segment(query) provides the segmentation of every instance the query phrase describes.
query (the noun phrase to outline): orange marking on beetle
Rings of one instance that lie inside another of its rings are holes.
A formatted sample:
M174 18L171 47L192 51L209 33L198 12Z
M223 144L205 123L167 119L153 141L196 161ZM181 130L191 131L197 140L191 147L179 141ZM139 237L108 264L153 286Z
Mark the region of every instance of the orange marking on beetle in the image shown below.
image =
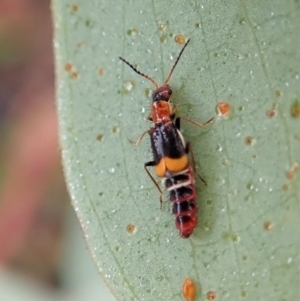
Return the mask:
M170 103L169 103L165 101L161 101L159 102L155 102L152 106L151 111L151 115L154 123L162 122L162 121L166 122L170 120L171 110Z
M191 278L186 278L184 281L182 288L182 291L183 295L187 301L193 301L195 300L196 290L196 286L194 282Z
M187 155L185 155L180 158L172 159L174 158L164 157L162 158L159 163L154 166L155 172L158 177L165 177L167 171L174 173L179 172L183 170L188 167L189 164Z
M188 160L188 156L186 155L185 155L180 158L173 159L168 157L166 157L164 158L166 167L167 170L173 173L179 172L185 169L189 164Z
M154 166L154 168L155 172L158 177L164 177L166 173L166 166L164 158L162 158L159 163Z

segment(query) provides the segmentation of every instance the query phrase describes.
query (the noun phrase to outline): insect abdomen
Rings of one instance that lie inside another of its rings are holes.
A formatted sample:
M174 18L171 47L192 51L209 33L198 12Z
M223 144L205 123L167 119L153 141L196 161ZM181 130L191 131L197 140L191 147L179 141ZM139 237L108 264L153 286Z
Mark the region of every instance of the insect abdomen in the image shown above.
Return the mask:
M198 209L196 202L196 192L194 184L194 178L191 172L190 167L180 173L172 176L166 179L165 184L167 189L170 193L170 200L172 203L172 211L176 218L176 227L179 231L181 237L186 238L190 236L197 225L197 219L196 214Z

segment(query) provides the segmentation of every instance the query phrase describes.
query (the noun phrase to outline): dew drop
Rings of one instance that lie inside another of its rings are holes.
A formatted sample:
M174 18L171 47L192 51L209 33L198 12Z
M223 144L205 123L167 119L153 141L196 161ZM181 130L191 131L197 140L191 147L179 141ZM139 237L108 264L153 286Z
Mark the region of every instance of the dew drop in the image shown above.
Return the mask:
M165 24L159 24L158 28L160 31L164 31L165 30L167 25Z
M196 290L196 286L194 282L191 278L186 278L184 281L182 288L182 293L186 300L189 301L193 301L195 300Z
M264 229L268 231L272 230L274 226L274 224L270 221L268 221L264 223Z
M222 215L223 214L226 212L226 208L224 207L222 207L220 211Z
M112 132L114 133L118 133L119 132L119 128L115 126L112 128Z
M151 94L151 90L148 88L146 88L145 90L145 94L148 98Z
M76 4L73 4L71 7L72 12L77 12L79 8L80 7Z
M71 63L67 63L65 66L65 71L69 72L72 71L74 67L73 66Z
M77 79L79 78L79 74L76 72L72 72L71 74L71 78L76 80Z
M276 115L276 110L274 109L270 109L272 110L268 110L266 113L267 117L272 118Z
M228 115L230 113L231 109L231 108L228 102L226 102L222 101L224 102L219 102L216 106L215 108L216 112L218 115L223 117Z
M231 240L234 242L239 242L240 240L240 236L239 236L236 234L232 234L231 236Z
M174 37L176 38L174 38L176 43L179 44L185 44L186 42L186 40L184 36L180 34L179 34Z
M123 84L123 92L125 93L129 93L133 88L135 84L135 82L133 81L126 80L128 81L124 81Z
M98 71L98 75L103 76L105 74L105 70L102 68L101 67Z
M210 229L210 224L207 220L205 223L204 221L204 229L205 231L209 231Z
M136 228L134 224L128 224L126 227L126 231L131 234L135 232Z
M255 139L251 136L247 136L245 139L245 144L249 146L251 146L255 143Z
M221 178L217 178L216 180L217 184L221 185L220 186L224 184L225 183L225 179Z
M166 34L162 34L164 35L160 36L160 42L163 43L167 40L167 35Z
M299 117L300 115L300 102L299 100L295 100L293 104L292 103L291 112L291 116L295 118Z
M128 29L127 31L127 35L134 36L138 33L138 30L135 28L131 28L133 29Z
M206 298L211 301L216 300L217 295L216 292L212 291L209 291L208 293L207 291Z
M247 189L252 190L254 189L254 185L252 183L248 183L246 186Z
M99 134L96 139L99 141L102 141L103 139L103 134Z
M222 152L223 151L223 147L220 145L217 146L217 151Z

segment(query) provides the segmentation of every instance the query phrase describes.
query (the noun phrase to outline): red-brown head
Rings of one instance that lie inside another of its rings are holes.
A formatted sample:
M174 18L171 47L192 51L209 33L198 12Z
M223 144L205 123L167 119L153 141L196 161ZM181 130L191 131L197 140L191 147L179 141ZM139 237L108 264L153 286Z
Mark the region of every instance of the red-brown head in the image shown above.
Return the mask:
M154 123L156 124L170 121L172 118L172 106L169 102L169 100L172 94L172 90L168 84L158 88L153 92L152 97L152 101L153 101L151 109L151 117Z
M172 91L169 85L168 84L163 86L162 86L158 88L153 92L152 97L153 102L162 101L166 101L168 102L172 94Z

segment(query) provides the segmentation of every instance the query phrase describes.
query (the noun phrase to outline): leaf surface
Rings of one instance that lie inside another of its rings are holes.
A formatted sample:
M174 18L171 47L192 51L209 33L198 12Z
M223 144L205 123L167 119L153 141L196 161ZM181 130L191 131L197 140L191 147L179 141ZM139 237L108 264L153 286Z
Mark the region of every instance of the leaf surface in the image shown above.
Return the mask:
M64 169L71 197L93 257L108 284L119 300L165 300L182 301L181 288L185 277L193 278L197 286L197 300L204 300L210 291L216 292L218 300L290 300L299 298L300 204L298 167L300 159L299 73L300 51L300 6L299 1L190 1L79 1L75 2L53 0L54 12L58 110ZM143 163L151 160L151 150L148 136L137 148L127 140L135 140L151 126L146 119L149 113L153 88L150 82L135 73L117 58L121 55L143 72L151 76L159 83L164 82L182 46L175 42L177 34L191 39L170 81L173 91L172 101L178 106L180 114L201 123L216 115L215 106L222 101L229 103L231 110L227 117L217 116L213 124L200 129L182 121L183 134L192 144L198 170L208 183L207 187L197 180L199 225L193 236L187 240L180 238L174 225L167 194L161 210L157 190L143 169Z

